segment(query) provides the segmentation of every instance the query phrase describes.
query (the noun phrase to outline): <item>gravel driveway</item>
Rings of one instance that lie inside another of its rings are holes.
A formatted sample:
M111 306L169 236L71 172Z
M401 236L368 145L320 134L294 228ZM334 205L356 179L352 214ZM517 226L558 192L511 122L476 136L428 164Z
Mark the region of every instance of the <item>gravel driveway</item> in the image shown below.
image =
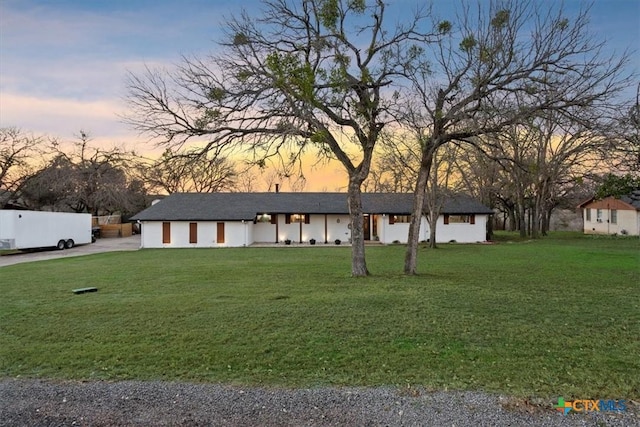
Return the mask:
M640 426L640 417L636 405L624 414L591 413L565 416L554 411L552 401L539 406L499 396L467 392L431 392L415 389L369 388L323 388L303 389L249 388L219 385L163 382L70 382L12 379L2 379L0 383L0 426L286 426L609 426Z

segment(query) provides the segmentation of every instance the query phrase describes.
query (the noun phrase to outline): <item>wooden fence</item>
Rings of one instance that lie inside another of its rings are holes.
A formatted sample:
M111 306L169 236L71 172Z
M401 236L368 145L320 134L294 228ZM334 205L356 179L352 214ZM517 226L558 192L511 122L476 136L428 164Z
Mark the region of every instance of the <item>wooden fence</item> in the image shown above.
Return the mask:
M126 223L124 224L106 224L100 225L100 238L121 237L128 237L132 235L132 223Z
M121 222L121 215L117 214L116 215L94 216L92 218L92 225L94 226L98 226L108 224L120 224Z

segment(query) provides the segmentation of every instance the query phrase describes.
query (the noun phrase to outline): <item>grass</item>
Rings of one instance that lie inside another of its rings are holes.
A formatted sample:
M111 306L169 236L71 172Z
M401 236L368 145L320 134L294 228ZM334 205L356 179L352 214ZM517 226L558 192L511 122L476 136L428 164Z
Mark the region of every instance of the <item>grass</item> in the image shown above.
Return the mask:
M420 276L406 277L400 273L404 255L403 246L367 247L367 261L373 276L362 280L350 278L349 247L142 250L134 253L111 253L17 265L0 269L0 376L76 379L154 379L283 386L374 385L422 386L432 389L479 390L528 397L639 399L640 395L640 244L638 239L604 239L563 234L538 241L511 241L503 234L496 245L443 245L438 250L420 249ZM98 286L99 292L74 296L71 289Z

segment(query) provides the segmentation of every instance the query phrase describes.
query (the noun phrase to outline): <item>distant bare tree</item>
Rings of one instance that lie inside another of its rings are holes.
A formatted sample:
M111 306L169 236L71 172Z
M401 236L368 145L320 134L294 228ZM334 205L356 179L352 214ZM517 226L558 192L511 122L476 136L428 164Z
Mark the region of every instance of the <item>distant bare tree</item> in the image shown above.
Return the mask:
M412 136L402 132L387 132L382 135L381 140L376 153L376 159L372 168L370 176L365 183L366 191L373 192L385 192L408 193L412 191L414 187L419 167L420 153L419 144L412 140Z
M185 153L178 153L168 148L159 159L143 166L143 175L145 183L149 186L152 191L171 193L180 192L194 192L205 193L229 191L234 188L237 175L234 164L225 157L217 156L210 156L198 149L193 149Z
M429 224L429 246L435 249L437 246L436 234L437 236L437 222L448 196L458 192L462 187L462 183L460 178L456 172L455 161L461 148L457 145L451 144L440 146L434 154L432 167L425 191L426 196L426 205L423 209Z
M14 127L8 128L0 128L0 207L14 198L21 184L28 176L32 174L34 169L37 165L35 159L39 158L40 150L45 140L41 137L36 137Z
M279 183L280 179L273 169L262 168L255 165L238 162L236 167L237 169L237 173L233 187L229 190L232 192L252 192L275 191L275 183Z
M510 220L515 218L511 195L512 180L508 179L501 164L501 158L492 150L490 145L483 146L483 152L474 145L459 145L457 154L453 160L455 166L456 174L459 178L462 191L470 195L491 209L495 210L499 208L508 215ZM493 225L493 221L489 221L487 233L490 237L493 233ZM509 223L514 224L514 220Z
M627 108L625 114L623 109L623 114L616 122L616 126L613 127L613 135L609 135L613 143L612 151L619 154L614 164L612 169L633 174L640 174L640 82L637 86L635 100Z
M135 212L145 207L143 184L129 176L127 172L134 156L125 150L115 147L107 150L91 146L90 136L81 130L78 142L73 143L70 148L56 140L51 141L50 154L53 158L42 169L25 180L20 189L21 196L31 208L81 212L88 212L94 215L119 212L126 215Z

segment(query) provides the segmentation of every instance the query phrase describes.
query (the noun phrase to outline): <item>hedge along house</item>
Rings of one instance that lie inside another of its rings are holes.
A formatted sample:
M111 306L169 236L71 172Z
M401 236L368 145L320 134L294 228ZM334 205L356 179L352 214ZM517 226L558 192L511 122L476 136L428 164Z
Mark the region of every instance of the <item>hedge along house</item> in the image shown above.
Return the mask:
M350 223L346 193L177 193L169 196L131 218L141 223L141 247L148 248L175 247L235 247L248 246L255 243L282 243L287 242L308 243L313 239L318 243L348 242L350 238ZM409 221L413 198L412 194L380 193L363 193L363 199L365 240L376 240L382 243L407 242ZM486 241L486 226L491 210L468 196L458 195L446 199L436 228L438 241L477 242ZM421 228L421 240L427 240L429 235L428 223L423 216Z
M582 215L584 223L583 230L585 234L616 234L640 236L640 188L620 198L610 197L598 200L594 198L588 200L579 205L582 210Z

